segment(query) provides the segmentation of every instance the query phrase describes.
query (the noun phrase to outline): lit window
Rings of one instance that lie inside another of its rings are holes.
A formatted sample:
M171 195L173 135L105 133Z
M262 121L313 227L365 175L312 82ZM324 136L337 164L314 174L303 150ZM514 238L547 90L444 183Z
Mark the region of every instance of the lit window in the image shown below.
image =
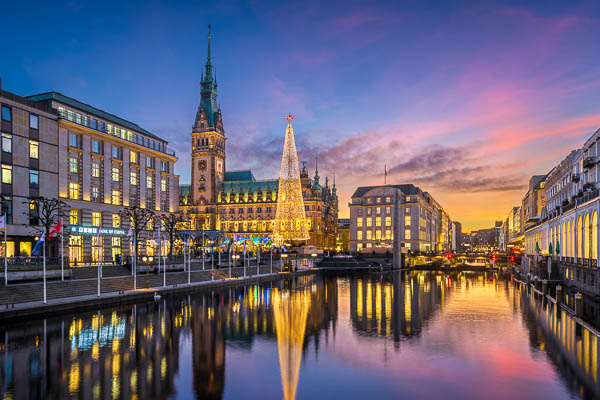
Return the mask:
M75 158L71 157L69 160L69 172L73 173L77 173L78 171L78 160Z
M120 228L121 224L121 218L119 214L113 214L112 217L112 226L115 228Z
M136 185L138 184L137 173L136 171L131 171L130 174L130 184L132 185Z
M381 232L382 231L378 230L374 233L376 233L375 237L377 238L375 239L381 239Z
M381 217L376 217L376 226L379 226L377 227L381 226Z
M77 225L78 223L78 211L76 210L70 210L69 215L69 224L72 225Z
M372 233L369 229L369 231L366 231L366 238L367 240L371 240L372 238Z
M146 179L146 187L150 189L153 187L153 183L152 176L147 176Z
M2 183L7 184L12 184L12 166L6 165L2 165Z
M29 186L33 188L38 188L39 186L39 171L35 170L30 170L29 173Z
M372 218L368 218L366 219L367 225L367 227L371 227L372 225Z
M61 106L58 107L58 112L60 117L63 118L65 117L65 108Z
M92 225L98 227L102 226L101 225L101 213L99 212L92 212Z
M357 220L357 227L362 227L363 225L363 219L362 217L358 217Z
M411 233L410 229L405 229L405 235L404 235L406 240L410 240L411 238Z
M117 205L121 204L120 203L120 191L118 190L112 190L112 197L111 195L112 204Z
M138 153L133 151L130 151L130 162L136 164L137 164Z
M363 231L359 231L361 230L357 231L357 240L362 240L363 238Z
M74 199L79 199L79 195L80 191L79 189L79 185L80 184L71 182L70 184L69 182L69 198Z
M82 120L82 118L81 114L77 113L75 115L75 122L79 124L81 124Z
M118 167L113 167L112 170L112 181L114 182L118 182L119 180L119 178L120 172Z
M385 202L388 203L391 201L391 197L387 196L385 199Z
M31 114L30 115L29 121L29 125L31 129L38 130L39 128L39 118L37 115Z
M29 154L30 158L37 159L39 158L39 143L36 141L30 140L29 143Z
M389 229L388 228L385 232L386 238L387 240L391 240L392 238L391 234L391 230Z
M106 125L107 129L107 133L111 134L112 136L113 130L113 126L110 124L108 124Z
M67 110L67 118L69 121L73 121L74 117L74 114L72 110Z
M391 226L391 217L387 216L389 217L385 217L385 225L387 226Z
M99 198L99 196L100 192L98 187L92 187L92 197L93 201L97 201Z
M12 135L4 133L2 133L2 152L12 153Z
M167 183L166 179L162 178L164 179L161 179L161 190L162 192L166 192L167 190Z
M411 224L411 216L409 215L405 215L404 222L405 226L410 226Z
M96 178L100 177L100 167L99 163L94 163L96 162L92 163L92 170L91 168L92 177L96 177Z

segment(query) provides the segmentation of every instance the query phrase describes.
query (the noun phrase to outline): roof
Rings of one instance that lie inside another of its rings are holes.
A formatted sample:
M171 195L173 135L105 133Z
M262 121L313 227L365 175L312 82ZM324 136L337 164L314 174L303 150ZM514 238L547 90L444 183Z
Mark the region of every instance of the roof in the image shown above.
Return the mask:
M30 100L39 102L55 100L79 109L88 113L96 115L104 119L144 134L158 140L165 141L165 140L146 130L134 123L114 115L70 97L64 95L58 92L53 91L25 97Z
M226 171L225 174L225 180L224 178L225 183L229 182L250 181L254 181L256 180L252 173L250 169L246 170L240 170Z
M372 186L358 187L355 191L351 198L357 197L361 197L371 190L377 188L383 188L390 187L395 188L401 190L405 194L410 195L414 194L418 194L419 188L411 184L402 184L398 185L384 185Z
M225 193L232 191L235 193L238 192L248 192L248 190L253 193L260 191L265 192L267 191L276 192L279 190L279 179L273 180L262 180L240 181L227 181L223 182L222 189Z

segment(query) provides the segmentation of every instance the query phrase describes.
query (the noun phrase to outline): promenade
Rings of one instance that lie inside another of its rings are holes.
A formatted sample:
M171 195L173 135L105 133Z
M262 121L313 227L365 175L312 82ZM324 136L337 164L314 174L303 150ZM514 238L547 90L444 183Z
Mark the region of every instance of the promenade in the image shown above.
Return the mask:
M64 281L58 280L47 282L47 303L43 304L43 283L17 283L0 287L0 320L29 316L44 313L70 310L143 300L151 300L156 293L163 294L189 290L198 290L215 287L250 283L269 277L278 279L281 275L278 266L261 265L260 270L255 266L231 268L231 280L228 268L202 270L202 265L192 265L188 286L188 271L167 272L165 277L162 273L137 273L137 290L134 292L134 280L129 268L121 266L103 266L103 276L100 280L100 297L98 293L97 267L72 268L72 278Z

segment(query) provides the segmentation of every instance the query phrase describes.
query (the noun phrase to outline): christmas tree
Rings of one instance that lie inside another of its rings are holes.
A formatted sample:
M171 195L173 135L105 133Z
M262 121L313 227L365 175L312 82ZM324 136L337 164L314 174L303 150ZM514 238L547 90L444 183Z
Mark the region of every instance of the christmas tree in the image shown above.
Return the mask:
M298 161L293 130L291 123L293 117L289 113L286 118L288 121L283 151L279 182L279 189L277 201L276 217L274 223L274 238L277 243L300 241L309 239L309 234L307 228Z

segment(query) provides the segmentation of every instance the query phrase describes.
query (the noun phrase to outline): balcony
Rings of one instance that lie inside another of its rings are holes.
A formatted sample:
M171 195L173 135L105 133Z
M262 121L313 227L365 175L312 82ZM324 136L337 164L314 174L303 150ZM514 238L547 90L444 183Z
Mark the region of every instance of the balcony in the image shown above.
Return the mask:
M600 193L598 189L596 189L589 192L582 194L582 196L576 199L576 205L580 205L585 203L599 196Z
M572 174L571 178L572 182L579 182L580 178L580 174L576 173Z
M583 192L590 192L594 190L595 188L595 184L593 183L587 183L583 185Z
M583 159L583 167L587 169L592 168L596 163L596 159L593 157L587 157Z

